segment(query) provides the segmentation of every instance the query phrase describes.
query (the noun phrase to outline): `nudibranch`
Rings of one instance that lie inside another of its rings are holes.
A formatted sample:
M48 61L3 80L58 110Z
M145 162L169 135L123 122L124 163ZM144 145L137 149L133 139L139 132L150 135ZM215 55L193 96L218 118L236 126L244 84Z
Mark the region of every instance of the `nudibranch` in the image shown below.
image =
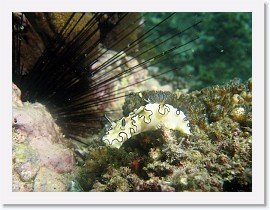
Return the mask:
M117 148L119 149L123 143L133 136L143 132L156 130L162 127L169 128L167 129L177 130L187 135L191 135L189 124L189 122L186 118L185 114L171 105L168 104L150 103L137 109L132 112L126 117L124 117L117 121L111 123L111 126L106 132L102 139L105 143L111 147Z

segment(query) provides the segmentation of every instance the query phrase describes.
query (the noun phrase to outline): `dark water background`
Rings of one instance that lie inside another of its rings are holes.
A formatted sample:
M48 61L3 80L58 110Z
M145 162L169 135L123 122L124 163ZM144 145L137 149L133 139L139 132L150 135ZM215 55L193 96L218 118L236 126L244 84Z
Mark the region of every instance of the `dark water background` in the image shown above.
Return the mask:
M203 22L182 35L177 36L157 48L161 52L171 47L185 42L193 36L199 36L199 39L188 45L191 50L178 56L174 56L173 60L165 60L157 65L161 71L177 67L182 69L171 72L171 76L175 78L183 76L188 83L191 90L198 89L217 84L221 85L236 77L241 79L243 82L252 77L252 13L242 13L244 12L230 13L221 12L217 13L191 13L177 13L171 18L157 28L154 33L163 40L201 20ZM153 26L167 17L171 13L144 13L146 29ZM180 47L179 51L183 50Z

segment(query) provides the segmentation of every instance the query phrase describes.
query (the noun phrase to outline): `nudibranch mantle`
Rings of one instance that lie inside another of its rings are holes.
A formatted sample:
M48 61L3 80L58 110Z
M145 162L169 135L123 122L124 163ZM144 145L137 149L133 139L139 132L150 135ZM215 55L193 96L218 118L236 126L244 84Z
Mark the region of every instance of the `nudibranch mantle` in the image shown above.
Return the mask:
M133 136L143 132L156 130L162 127L170 129L179 131L186 134L191 135L189 124L189 122L186 118L185 114L171 105L167 104L150 103L135 110L128 115L128 117L124 117L117 121L112 123L111 127L107 130L105 135L102 139L106 144L112 147L119 149L123 143Z

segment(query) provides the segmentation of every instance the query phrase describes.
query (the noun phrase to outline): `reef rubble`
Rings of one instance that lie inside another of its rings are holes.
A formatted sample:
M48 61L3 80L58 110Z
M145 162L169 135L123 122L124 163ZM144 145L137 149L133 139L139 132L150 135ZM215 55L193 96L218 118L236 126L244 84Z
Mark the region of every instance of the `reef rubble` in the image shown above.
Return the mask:
M252 80L242 83L236 79L223 86L215 86L187 93L156 91L148 91L126 95L123 107L123 115L126 116L138 106L143 106L151 101L170 104L182 110L189 121L191 135L187 135L178 131L169 129L161 126L158 130L144 132L130 138L119 149L107 147L101 140L102 132L93 134L89 136L88 146L79 143L71 139L67 140L43 105L36 103L20 102L20 89L13 85L13 137L12 141L13 173L13 191L72 191L70 187L71 183L76 183L76 191L99 191L122 192L137 191L179 192L186 191L197 192L252 191Z
M188 94L182 94L178 95L170 92L164 92L148 91L127 96L123 108L124 117L138 106L145 105L147 99L156 100L162 100L184 110L189 121L192 135L187 135L177 131L162 127L155 131L144 132L132 137L118 149L105 147L101 145L95 148L92 147L86 155L84 165L79 171L77 178L82 187L86 191L188 191L197 192L248 191L252 191L252 80L242 83L236 79L225 85L206 88L200 91L194 91Z

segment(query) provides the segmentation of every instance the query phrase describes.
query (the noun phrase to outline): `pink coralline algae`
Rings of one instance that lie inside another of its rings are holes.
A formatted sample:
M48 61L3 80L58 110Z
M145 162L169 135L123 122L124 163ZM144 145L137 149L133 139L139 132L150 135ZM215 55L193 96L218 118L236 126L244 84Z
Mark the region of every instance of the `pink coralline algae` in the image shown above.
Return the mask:
M13 127L12 131L13 136L12 143L13 175L13 191L68 191L67 187L72 175L75 163L72 151L65 145L65 138L61 133L59 128L55 123L53 119L44 106L38 103L31 104L27 102L22 103L20 99L20 90L13 84Z

